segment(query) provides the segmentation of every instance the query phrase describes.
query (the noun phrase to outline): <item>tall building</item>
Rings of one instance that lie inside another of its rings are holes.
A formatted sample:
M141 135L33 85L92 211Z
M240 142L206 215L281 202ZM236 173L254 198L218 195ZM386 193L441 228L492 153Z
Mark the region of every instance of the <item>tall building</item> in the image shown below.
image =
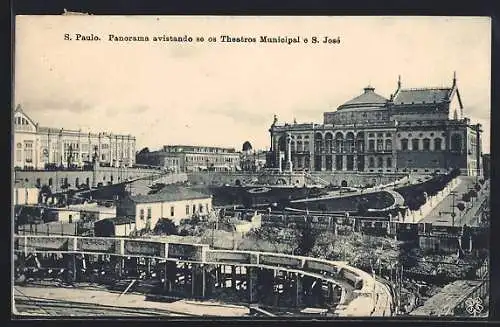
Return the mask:
M268 165L283 170L306 170L319 172L350 171L377 173L404 172L426 173L435 172L442 172L458 167L464 175L481 175L481 124L472 124L463 114L463 106L455 74L451 86L439 88L403 88L400 77L395 91L388 99L376 93L372 86L365 87L363 93L341 105L334 111L325 112L323 124L308 123L303 125L298 123L278 125L276 116L270 129L271 145Z
M102 165L118 167L123 166L131 166L135 164L136 138L130 135L122 135L103 133L85 133L81 131L61 128L43 127L34 122L18 105L14 112L14 124L13 147L14 167L21 169L41 169L64 166L81 167L87 162L92 162L94 158Z
M185 145L166 145L161 150L149 152L139 152L136 157L137 164L142 164L156 166L160 166L173 171L180 172L213 171L233 171L240 170L240 153L236 152L234 148L213 147Z

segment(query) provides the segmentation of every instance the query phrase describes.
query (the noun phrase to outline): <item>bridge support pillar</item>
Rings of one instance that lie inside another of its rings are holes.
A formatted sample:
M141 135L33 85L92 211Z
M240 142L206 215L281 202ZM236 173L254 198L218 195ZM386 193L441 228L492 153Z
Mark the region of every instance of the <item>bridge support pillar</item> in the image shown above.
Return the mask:
M164 290L165 292L170 293L172 292L172 285L175 281L177 273L177 265L175 262L167 261L165 263L164 282L164 286L163 284Z
M192 267L191 272L191 296L195 298L199 298L200 297L204 298L205 296L206 279L205 272L205 267L201 264L194 264L194 263L190 266Z
M303 288L302 281L301 277L299 273L295 273L295 292L296 290L295 303L296 307L301 307L303 304Z
M72 283L76 281L76 254L67 254L63 256L65 256L66 270L66 280L68 283Z
M183 266L184 280L184 290L186 294L190 294L191 292L192 291L188 289L189 283L190 285L189 281L192 276L191 272L190 274L189 264L185 263Z
M231 287L232 289L236 289L236 266L232 265L231 268Z
M124 258L122 257L115 257L117 258L113 260L114 262L115 271L116 275L118 278L122 278L123 274L124 262Z
M257 289L258 283L258 273L257 268L251 267L247 267L247 287L248 291L249 301L250 304L259 302L258 301L258 293L257 295L258 287Z

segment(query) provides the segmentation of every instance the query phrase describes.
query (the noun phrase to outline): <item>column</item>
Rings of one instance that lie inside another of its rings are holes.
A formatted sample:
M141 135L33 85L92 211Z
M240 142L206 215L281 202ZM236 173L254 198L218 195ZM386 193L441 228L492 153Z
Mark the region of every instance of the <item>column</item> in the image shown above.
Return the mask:
M303 287L301 277L299 273L295 273L295 286L296 296L295 303L296 307L299 307L303 305Z
M62 134L63 131L62 128L59 134L59 145L58 143L59 149L59 158L57 158L57 161L58 165L63 164L64 152L64 147L63 143Z
M325 155L321 155L321 161L322 163L321 167L321 171L325 171L326 169L326 157Z
M357 156L356 154L353 154L353 171L358 171Z
M347 169L347 157L346 155L342 155L342 171L346 171Z
M286 167L289 172L293 171L292 170L291 152L291 138L289 135L287 138L287 167Z
M257 292L258 288L257 289L258 283L257 268L251 267L247 267L247 283L248 287L247 287L249 299L250 304L259 302L258 301L258 296Z
M98 136L98 143L97 156L96 161L97 167L102 157L101 154L102 148L101 133L99 133Z
M119 163L118 146L118 137L119 136L115 135L115 164L112 166L117 167L118 167Z
M236 289L236 266L232 265L231 268L231 287L232 289Z

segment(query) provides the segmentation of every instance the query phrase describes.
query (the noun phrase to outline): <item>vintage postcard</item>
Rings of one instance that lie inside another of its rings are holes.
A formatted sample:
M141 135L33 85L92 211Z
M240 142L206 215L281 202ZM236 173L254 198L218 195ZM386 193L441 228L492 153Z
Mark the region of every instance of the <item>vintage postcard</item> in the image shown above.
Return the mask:
M354 318L485 318L489 317L490 127L491 20L487 17L401 17L101 16L66 12L61 15L15 17L14 94L12 111L13 237L13 316L26 318L81 317L160 317L165 319L201 317Z

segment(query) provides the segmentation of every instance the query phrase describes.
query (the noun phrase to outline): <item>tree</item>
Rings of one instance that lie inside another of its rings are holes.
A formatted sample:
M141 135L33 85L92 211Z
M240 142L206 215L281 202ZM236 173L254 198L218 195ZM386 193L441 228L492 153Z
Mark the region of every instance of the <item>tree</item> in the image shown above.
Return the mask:
M252 150L252 146L250 142L249 141L245 141L243 144L242 149L243 152L248 152Z
M457 205L457 208L462 212L464 209L465 211L465 204L463 202L459 202Z
M178 234L178 230L176 226L172 220L167 218L161 218L157 223L154 228L154 233L161 234L172 235L176 235Z
M142 149L137 153L140 154L149 153L150 151L148 147L146 147Z

